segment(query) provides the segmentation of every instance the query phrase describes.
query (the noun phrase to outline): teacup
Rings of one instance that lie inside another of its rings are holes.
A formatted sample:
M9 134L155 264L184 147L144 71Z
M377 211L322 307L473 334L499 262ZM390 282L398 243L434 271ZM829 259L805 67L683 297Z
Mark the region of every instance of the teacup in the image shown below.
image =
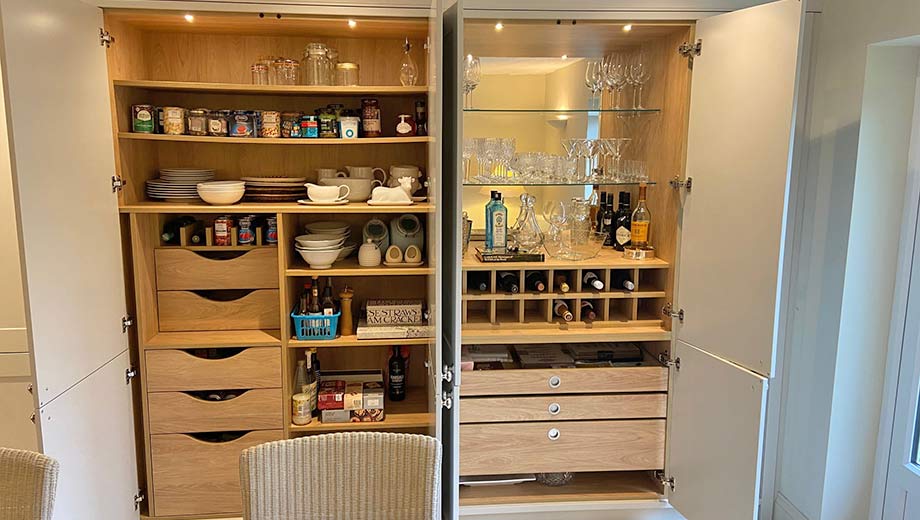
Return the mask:
M384 169L367 166L345 166L345 168L348 172L348 177L358 179L368 179L372 180L377 179L383 184L387 183L387 173ZM379 172L382 177L378 179L377 174Z
M388 186L393 187L399 186L399 179L403 177L408 177L412 178L412 193L414 193L421 188L421 184L419 180L421 173L419 167L411 165L394 165L390 167Z
M324 186L308 183L306 185L308 198L312 201L322 203L332 203L339 202L346 200L351 191L348 185ZM344 187L344 193L341 192Z
M372 190L374 187L382 185L381 181L374 179L352 178L324 178L319 181L322 186L347 186L350 190L350 194L346 196L347 200L354 202L363 202L368 200L371 196Z
M334 168L319 168L316 170L317 176L317 180L319 181L326 178L345 177L348 175L344 172L341 172Z

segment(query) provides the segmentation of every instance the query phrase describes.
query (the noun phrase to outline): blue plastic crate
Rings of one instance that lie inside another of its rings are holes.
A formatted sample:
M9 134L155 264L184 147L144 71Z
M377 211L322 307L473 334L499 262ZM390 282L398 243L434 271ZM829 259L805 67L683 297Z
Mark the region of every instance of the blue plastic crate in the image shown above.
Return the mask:
M295 337L299 340L331 340L336 338L338 323L340 312L333 315L302 315L292 311L291 316L293 320L293 329Z

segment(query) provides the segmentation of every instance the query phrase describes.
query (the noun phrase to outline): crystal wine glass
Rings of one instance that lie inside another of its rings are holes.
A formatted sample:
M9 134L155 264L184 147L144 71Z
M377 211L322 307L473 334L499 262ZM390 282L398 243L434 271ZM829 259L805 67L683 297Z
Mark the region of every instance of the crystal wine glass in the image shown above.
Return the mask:
M475 153L476 143L474 139L465 138L467 139L463 139L462 157L464 162L464 182L469 181L470 177L471 159Z
M464 90L466 97L466 101L465 106L472 107L472 93L481 81L481 68L480 59L468 54L464 63Z
M585 85L592 91L591 106L593 108L597 108L600 104L599 93L602 89L604 84L604 72L603 63L599 60L591 60L587 62L585 74Z
M634 109L640 110L644 109L642 102L642 93L643 85L649 81L651 74L648 65L642 56L639 56L635 62L629 67L629 79L636 89L634 97Z
M621 108L620 103L621 95L623 88L626 84L627 78L626 79L625 65L622 56L615 54L608 56L606 64L605 82L613 97L613 108L617 110Z

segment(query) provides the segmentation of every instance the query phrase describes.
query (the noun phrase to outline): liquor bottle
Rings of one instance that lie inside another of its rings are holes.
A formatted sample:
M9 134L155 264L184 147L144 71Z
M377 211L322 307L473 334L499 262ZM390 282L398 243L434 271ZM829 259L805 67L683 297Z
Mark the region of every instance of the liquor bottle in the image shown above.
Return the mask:
M401 401L405 399L406 395L406 360L401 354L399 345L393 348L393 354L390 358L388 364L389 369L388 374L389 381L388 388L389 399L392 401Z
M584 273L582 281L584 287L592 287L599 291L604 289L604 283L593 271L588 271Z
M624 289L628 291L632 291L635 289L635 285L631 278L627 272L619 271L615 271L613 278L613 287L620 289Z
M592 302L585 300L581 301L581 315L582 319L587 321L591 321L595 320L597 316Z
M604 240L604 246L611 247L613 246L615 240L614 236L615 232L614 229L615 213L612 206L612 194L609 194L601 215L599 215L601 223L599 231L605 235Z
M556 274L554 278L554 283L555 287L559 292L566 293L570 291L570 287L568 283L567 278L564 274Z
M161 237L164 244L179 244L179 230L183 227L192 224L196 221L194 217L188 216L180 216L165 223Z
M304 391L304 387L307 385L305 360L297 360L297 368L295 374L293 392L296 393L301 393Z
M544 292L546 289L546 279L542 272L534 271L527 274L525 278L525 284L526 290L538 292Z
M485 211L486 223L486 239L485 246L487 250L501 251L505 251L507 246L507 209L502 200L501 193L497 191L491 191L491 201L486 205Z
M311 288L311 293L309 305L309 314L321 314L322 310L320 305L319 288L319 277L315 275L312 279Z
M483 292L488 291L489 285L489 273L485 272L468 272L467 277L468 275L467 282L468 290L475 291L481 291Z
M517 275L511 272L499 272L497 276L499 287L504 291L511 293L518 293L520 290L519 279Z
M309 403L311 415L315 415L318 407L318 379L316 371L312 363L313 358L311 352L307 352L305 361L306 369L306 381L302 393L306 394Z
M597 222L598 216L601 210L605 193L599 191L599 185L592 185L592 191L588 199L589 207L589 216L592 222Z
M603 214L606 207L608 203L608 194L605 192L600 192L599 201L599 205L597 210L596 215L593 215L592 222L594 222L594 230L597 232L601 232L603 227Z
M416 134L419 136L424 136L428 135L427 131L427 113L426 102L423 100L417 100L415 103L415 119L417 126L417 130Z
M304 283L303 291L301 292L299 306L298 310L300 315L305 315L309 313L310 309L311 282L307 281L309 282Z
M633 211L631 219L631 236L632 246L639 248L646 248L649 244L651 215L646 205L647 184L643 181L639 186L639 199L635 210Z
M336 308L334 300L332 294L332 281L331 276L323 289L322 306L322 311L323 315L330 316L335 314Z
M614 249L621 251L627 246L631 244L631 222L630 199L630 193L624 191L619 193L619 206L615 215L614 230L612 231L613 239L612 245Z
M574 317L567 304L567 303L561 300L556 300L553 305L553 311L555 315L562 318L567 322L572 321Z

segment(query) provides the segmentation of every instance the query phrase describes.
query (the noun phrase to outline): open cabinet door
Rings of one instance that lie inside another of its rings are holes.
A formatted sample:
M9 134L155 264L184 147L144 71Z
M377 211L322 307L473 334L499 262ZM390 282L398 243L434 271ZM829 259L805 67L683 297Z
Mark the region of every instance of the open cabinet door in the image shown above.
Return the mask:
M136 516L134 498L137 492L131 388L126 381L129 342L121 321L127 312L117 197L111 185L115 170L111 111L105 46L101 45L102 10L75 0L4 0L0 5L2 32L2 64L13 177L25 270L29 331L34 360L42 451L59 460L61 467L54 518L129 518Z
M690 520L754 520L758 515L767 383L774 371L780 312L781 282L792 159L792 148L804 10L801 0L784 0L698 21L696 36L702 41L700 54L694 58L688 141L687 176L692 178L692 189L684 196L677 277L677 309L683 310L683 320L675 320L676 339L672 357L680 360L679 367L672 368L667 469L676 486L669 498L674 507Z

